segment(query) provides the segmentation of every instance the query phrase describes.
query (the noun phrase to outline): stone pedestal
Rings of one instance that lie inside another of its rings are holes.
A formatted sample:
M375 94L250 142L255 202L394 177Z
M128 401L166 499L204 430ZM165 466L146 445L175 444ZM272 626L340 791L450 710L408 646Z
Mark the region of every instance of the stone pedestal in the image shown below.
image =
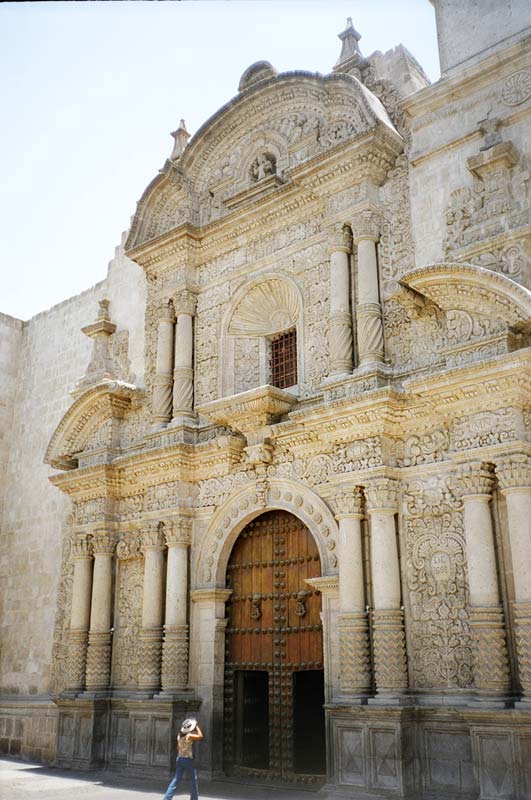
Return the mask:
M106 532L97 532L93 538L94 568L87 657L86 678L86 688L88 692L95 692L106 691L109 687L111 660L111 610L112 586L112 561L115 545L115 536Z
M407 664L403 615L401 604L401 589L395 518L397 507L398 487L396 481L388 478L377 478L366 485L367 509L371 523L371 563L374 607L371 617L373 629L373 641L375 680L378 695L388 700L405 692L408 686Z
M502 492L506 498L508 528L515 593L513 608L518 664L518 677L524 701L531 702L531 528L531 457L521 454L517 454L497 461L496 472Z
M470 610L470 622L473 640L474 666L474 680L479 699L503 701L510 688L510 678L503 613L500 603L494 537L490 508L493 477L489 468L482 463L472 463L461 467L458 490L462 498L469 584Z

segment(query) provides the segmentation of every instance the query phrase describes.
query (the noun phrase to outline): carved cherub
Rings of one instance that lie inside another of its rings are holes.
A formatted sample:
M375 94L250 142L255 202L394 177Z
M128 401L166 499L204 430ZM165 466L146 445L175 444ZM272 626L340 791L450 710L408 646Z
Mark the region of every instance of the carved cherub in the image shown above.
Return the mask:
M260 153L251 166L251 174L254 180L257 181L261 180L275 173L276 169L274 157L266 153Z

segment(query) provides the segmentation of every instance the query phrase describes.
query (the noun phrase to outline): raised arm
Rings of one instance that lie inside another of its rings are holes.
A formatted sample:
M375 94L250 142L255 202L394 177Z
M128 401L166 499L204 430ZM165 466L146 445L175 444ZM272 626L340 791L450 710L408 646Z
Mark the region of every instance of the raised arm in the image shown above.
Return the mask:
M203 739L204 737L202 732L198 724L196 724L196 725L193 732L188 735L191 740L194 741L198 741Z

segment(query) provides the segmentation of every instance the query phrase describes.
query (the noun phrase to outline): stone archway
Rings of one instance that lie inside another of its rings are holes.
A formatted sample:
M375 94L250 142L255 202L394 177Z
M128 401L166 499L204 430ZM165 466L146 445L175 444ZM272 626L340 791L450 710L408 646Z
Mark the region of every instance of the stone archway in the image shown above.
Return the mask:
M320 592L306 582L321 576L321 566L317 546L308 528L296 517L288 512L277 510L266 512L247 524L236 540L228 562L226 581L231 593L227 603L227 626L225 636L224 723L224 768L230 774L304 782L321 779L326 772L325 747L323 645Z

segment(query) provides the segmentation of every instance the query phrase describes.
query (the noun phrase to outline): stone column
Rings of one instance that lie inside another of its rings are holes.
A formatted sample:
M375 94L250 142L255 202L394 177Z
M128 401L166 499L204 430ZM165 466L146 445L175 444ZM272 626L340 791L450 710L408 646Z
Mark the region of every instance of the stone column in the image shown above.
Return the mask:
M94 534L92 543L94 556L93 578L87 658L86 679L86 689L91 692L102 691L108 689L110 680L111 656L111 609L112 591L113 557L115 546L115 536L109 532L99 531Z
M339 609L338 622L340 657L340 680L341 692L351 699L364 699L371 689L370 651L363 568L363 556L361 532L362 506L363 498L359 487L349 491L341 490L335 498L335 504L338 511L336 515L339 525Z
M142 550L144 554L144 570L142 616L141 628L139 638L139 658L138 687L141 692L152 693L160 688L160 679L162 643L162 629L164 574L164 538L157 522L152 524L142 532Z
M398 549L395 522L395 515L398 509L398 485L396 481L388 478L376 478L366 485L367 511L370 519L371 567L374 608L372 614L375 681L377 693L388 698L403 693L408 687L407 663L403 612L401 604L401 588Z
M379 237L379 218L373 211L363 211L354 220L352 226L354 237L354 244L357 248L357 306L356 311L359 361L360 365L376 362L382 362L384 355L382 315L380 301L376 244Z
M67 686L68 690L76 692L83 690L85 684L85 680L88 634L90 619L92 580L92 551L91 536L86 534L78 534L73 544L74 566L70 628L68 643L68 663Z
M173 367L174 363L174 329L175 317L172 302L162 304L158 311L158 329L157 342L156 369L153 386L152 413L152 422L155 427L159 428L167 424L172 418Z
M188 616L187 612L188 598L188 551L191 541L192 519L183 516L165 525L165 535L168 548L166 590L166 610L162 656L162 689L164 693L173 693L185 690L188 686Z
M500 603L494 535L490 507L493 478L492 472L486 464L478 462L463 466L458 478L458 493L462 498L469 588L470 618L473 649L475 686L479 695L494 699L503 697L510 688L510 677L507 652L503 611Z
M175 297L174 303L177 317L175 333L174 376L173 393L173 418L193 417L193 318L196 308L196 297L188 291L184 291Z
M352 372L353 360L353 349L352 320L350 308L350 266L349 262L350 246L350 236L345 226L339 224L332 229L330 240L329 252L330 260L330 317L329 340L330 362L330 375L348 374Z
M513 606L517 653L519 682L526 701L531 702L531 456L520 454L498 460L496 472L501 490L506 499L508 531L512 563L514 586L514 602Z

